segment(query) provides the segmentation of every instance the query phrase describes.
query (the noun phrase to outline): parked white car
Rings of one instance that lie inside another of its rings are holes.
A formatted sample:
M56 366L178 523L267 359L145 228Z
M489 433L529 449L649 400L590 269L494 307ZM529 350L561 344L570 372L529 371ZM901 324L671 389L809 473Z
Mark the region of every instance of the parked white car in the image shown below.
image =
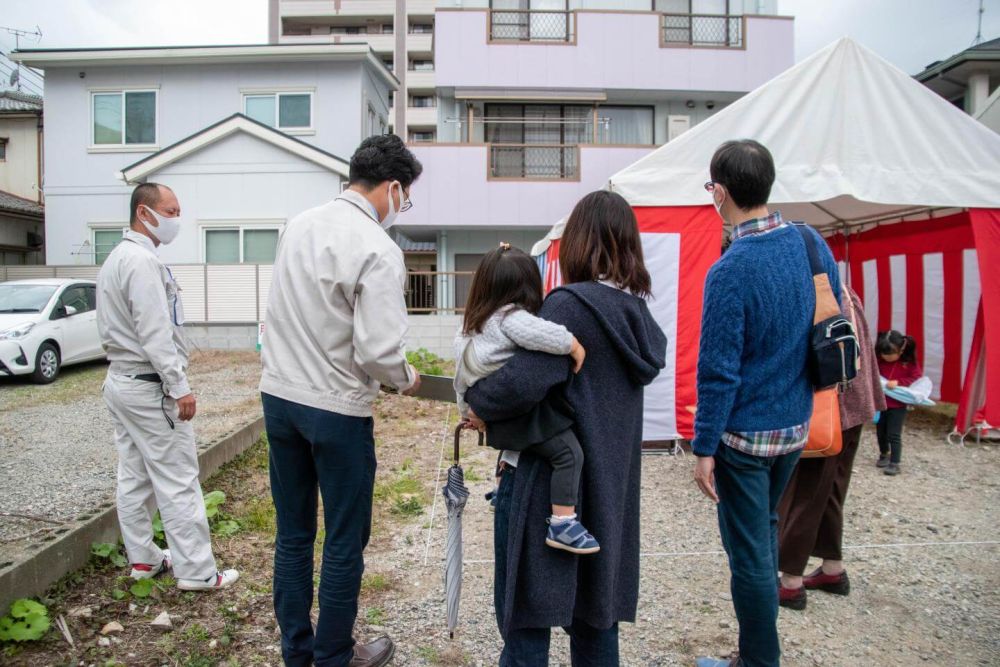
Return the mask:
M0 376L31 374L36 383L49 383L55 380L62 366L105 357L98 331L96 315L96 282L74 279L39 279L12 281L0 283Z

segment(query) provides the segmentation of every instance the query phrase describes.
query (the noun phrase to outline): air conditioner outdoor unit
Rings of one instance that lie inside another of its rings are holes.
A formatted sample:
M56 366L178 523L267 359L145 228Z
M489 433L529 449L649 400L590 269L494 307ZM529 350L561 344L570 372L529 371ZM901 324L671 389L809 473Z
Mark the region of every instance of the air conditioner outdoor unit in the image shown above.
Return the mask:
M32 232L27 232L27 245L34 249L40 249L44 244L44 239L42 235Z

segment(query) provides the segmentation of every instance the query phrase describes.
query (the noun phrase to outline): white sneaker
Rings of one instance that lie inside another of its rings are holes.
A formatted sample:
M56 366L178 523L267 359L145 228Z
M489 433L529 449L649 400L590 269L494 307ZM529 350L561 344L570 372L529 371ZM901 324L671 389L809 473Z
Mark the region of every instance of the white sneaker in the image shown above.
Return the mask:
M171 555L169 549L162 549L163 559L158 565L142 564L133 564L129 576L135 580L150 579L158 575L163 572L172 568L172 564Z
M206 580L192 579L178 579L177 584L179 589L187 591L203 591L218 590L230 587L233 584L239 579L239 572L234 569L226 569L228 570L219 571L213 576Z

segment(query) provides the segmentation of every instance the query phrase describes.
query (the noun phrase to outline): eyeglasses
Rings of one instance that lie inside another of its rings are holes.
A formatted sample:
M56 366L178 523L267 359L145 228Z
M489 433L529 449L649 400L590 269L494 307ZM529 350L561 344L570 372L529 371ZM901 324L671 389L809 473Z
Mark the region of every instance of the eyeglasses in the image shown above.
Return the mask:
M713 193L716 187L717 183L711 180L704 183L704 187L707 192Z
M403 195L404 199L399 211L400 213L405 212L411 209L413 205L411 200L408 195L404 193Z

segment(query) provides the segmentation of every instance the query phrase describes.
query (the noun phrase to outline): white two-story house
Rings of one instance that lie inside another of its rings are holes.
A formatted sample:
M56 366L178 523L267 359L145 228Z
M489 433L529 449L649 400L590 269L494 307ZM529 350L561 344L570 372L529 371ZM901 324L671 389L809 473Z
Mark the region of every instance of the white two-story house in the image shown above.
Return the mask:
M14 53L14 59L45 71L46 140L45 145L46 263L58 265L100 265L119 240L128 222L128 200L135 183L154 181L170 186L178 195L185 223L176 241L160 250L162 258L170 264L272 264L280 229L288 219L337 195L347 177L349 157L363 138L387 131L390 95L397 81L367 44L340 44L25 50Z

